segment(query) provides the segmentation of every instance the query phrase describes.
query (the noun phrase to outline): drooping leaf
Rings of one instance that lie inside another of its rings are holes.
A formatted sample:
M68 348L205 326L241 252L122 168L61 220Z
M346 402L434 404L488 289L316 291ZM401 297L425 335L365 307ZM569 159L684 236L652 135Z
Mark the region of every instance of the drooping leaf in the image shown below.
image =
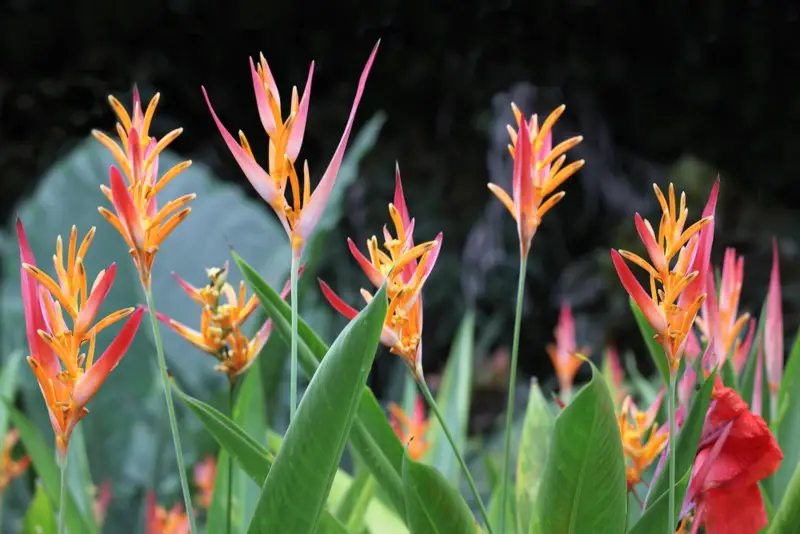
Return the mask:
M660 345L654 338L656 333L648 322L641 310L633 299L630 299L630 304L641 333L647 347L650 355L664 382L668 384L669 378L669 366L663 349Z
M35 489L34 496L26 512L23 520L22 531L23 534L57 534L57 524L56 513L53 508L52 504L41 484L37 484Z
M401 476L403 447L393 430L372 391L368 388L363 389L356 419L353 424L350 435L350 443L354 452L371 472L401 517L405 517L405 512ZM273 320L275 328L274 332L289 343L291 338L291 308L260 276L234 252L233 256L248 283L253 289L267 313ZM298 322L299 345L298 350L298 362L304 373L310 378L314 375L328 348L300 316Z
M475 315L474 311L468 311L463 318L456 334L437 396L437 403L460 451L463 455L466 444L472 386L472 377L474 365L474 343ZM458 488L461 472L458 462L438 420L433 418L428 435L432 446L425 456L425 461L436 468Z
M528 402L522 429L517 466L517 475L515 491L516 497L517 522L521 531L527 533L530 525L541 479L545 469L555 419L537 383L534 379L531 384Z
M325 355L302 398L279 451L263 485L255 513L248 529L249 534L265 534L282 531L289 532L313 532L321 516L343 452L377 348L387 309L386 292L383 286L361 313L349 323Z
M716 375L716 368L705 380L693 398L685 419L677 434L675 456L676 489L675 498L676 502L682 502L686 490L676 482L683 479L686 474L691 472L696 455ZM669 486L669 467L672 459L668 456L663 468L657 478L651 482L651 489L645 504L646 509L652 507L661 496L667 493Z
M42 484L43 488L56 507L60 506L60 469L56 461L55 449L50 447L36 427L20 412L6 403L6 405L11 423L18 429L21 441ZM89 533L96 533L97 529L93 518L88 518L82 515L71 492L67 490L66 515L67 528L72 532Z
M461 495L435 468L413 460L405 454L403 465L403 485L406 502L407 523L413 534L474 534L478 528L475 519Z
M590 362L592 369L592 378L556 418L544 472L539 488L530 530L531 534L566 533L619 534L625 530L627 498L625 467L621 439L610 392L599 370Z

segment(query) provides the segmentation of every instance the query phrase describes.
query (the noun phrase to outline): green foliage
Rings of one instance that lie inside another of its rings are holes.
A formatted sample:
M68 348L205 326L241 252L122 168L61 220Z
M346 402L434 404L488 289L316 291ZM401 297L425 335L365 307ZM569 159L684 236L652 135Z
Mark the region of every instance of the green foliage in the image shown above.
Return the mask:
M544 473L555 419L536 381L531 385L520 441L515 492L516 498L517 522L522 532L528 532L531 522L541 480Z
M57 530L57 525L56 516L50 499L41 484L37 484L33 498L25 514L22 527L22 534L56 534Z

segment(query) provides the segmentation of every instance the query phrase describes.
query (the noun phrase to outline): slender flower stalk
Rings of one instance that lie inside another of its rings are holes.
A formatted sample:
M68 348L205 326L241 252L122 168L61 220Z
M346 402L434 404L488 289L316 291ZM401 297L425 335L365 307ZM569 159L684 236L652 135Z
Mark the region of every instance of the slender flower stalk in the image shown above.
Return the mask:
M669 510L674 510L675 460L676 437L675 430L675 414L677 373L695 320L706 298L706 278L708 274L714 227L713 220L719 184L716 180L702 218L685 230L688 214L685 194L681 194L679 207L676 201L674 186L670 184L667 198L654 183L654 190L662 210L658 237L649 222L637 213L635 217L637 231L644 244L650 258L650 262L628 251L611 251L612 259L623 286L639 307L656 333L655 338L663 348L669 368L668 391L668 406L670 431L669 448L670 461L669 476ZM622 257L642 268L650 275L650 295L643 289L626 264ZM675 516L669 513L669 534L675 532Z
M260 119L269 139L268 173L257 163L246 137L240 130L238 143L217 117L204 87L202 90L212 116L226 144L252 186L273 209L288 235L292 251L290 269L292 319L291 323L290 400L290 422L295 413L297 401L298 306L297 287L298 270L303 249L321 217L339 171L361 97L380 42L378 40L362 72L356 94L345 129L334 154L316 189L312 193L308 162L304 162L302 192L295 164L301 148L307 119L314 66L312 61L302 98L298 100L297 88L293 88L289 116L284 120L281 113L281 103L278 89L265 58L261 55L258 69L250 59L251 72ZM287 182L291 188L292 204L286 198Z
M67 478L67 471L68 455L59 456L58 461L60 469L60 485L59 508L57 529L58 534L67 534L66 517L66 513L67 489L68 485Z
M518 128L507 127L511 140L509 150L514 160L514 169L511 195L495 184L489 182L488 186L509 211L516 222L520 243L520 268L511 363L509 377L505 448L500 509L505 510L510 463L510 429L513 419L517 367L526 264L532 240L545 214L564 198L565 191L554 191L583 166L584 160L579 160L564 166L567 151L579 144L583 138L577 135L552 147L552 128L565 109L564 105L555 109L539 128L537 114L527 120L513 102L512 107ZM499 530L500 534L504 532L505 514L501 512Z
M96 130L91 132L113 155L122 172L113 165L110 170L110 186L101 185L101 190L112 205L114 212L102 207L97 210L125 239L137 269L150 312L157 356L177 460L184 502L187 510L193 510L170 387L166 361L159 331L151 285L152 269L156 254L165 239L192 212L188 205L196 196L193 192L168 202L159 210L156 196L169 182L191 165L191 160L176 164L159 178L158 155L182 133L182 128L175 129L159 140L149 135L150 127L160 95L156 93L144 112L138 90L134 89L132 111L130 115L116 98L109 96L109 101L119 120L116 129L121 145L114 142L110 137ZM189 514L189 521L192 534L197 532L193 516Z

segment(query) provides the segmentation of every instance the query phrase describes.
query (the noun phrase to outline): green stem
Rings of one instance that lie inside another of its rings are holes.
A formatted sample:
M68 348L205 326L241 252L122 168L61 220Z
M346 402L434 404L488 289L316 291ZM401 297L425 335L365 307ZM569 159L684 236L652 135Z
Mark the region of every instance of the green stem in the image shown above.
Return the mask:
M512 353L509 371L508 398L505 431L504 460L500 505L499 534L503 534L505 524L507 492L510 469L511 443L511 430L513 422L517 367L524 291L527 257L522 255L520 262L520 268L517 295Z
M668 522L669 527L668 534L674 534L675 530L675 495L676 461L675 456L677 443L675 426L676 398L676 377L675 373L671 373L669 382L668 399L669 435L669 494L668 503L669 507Z
M291 309L292 313L291 318L291 349L290 372L290 424L294 418L297 405L297 385L298 363L298 292L297 288L298 282L298 276L299 256L293 253L292 256L290 278Z
M198 531L195 523L194 512L189 488L176 417L173 402L163 346L157 318L152 289L146 287L145 292L156 348L162 383L166 401L172 435L178 466L180 480L186 513L189 519L191 534L196 534Z
M58 534L67 534L66 521L67 495L67 489L68 485L67 478L67 464L68 455L66 452L63 456L59 454L60 474L60 496L59 503L58 526Z
M226 533L231 534L232 522L232 503L233 467L234 469L232 455L228 453L228 476L227 499L227 524ZM230 381L229 396L229 416L232 421L234 418L234 403L235 381Z
M473 478L443 417L423 377L418 380L419 387L422 393L432 411L439 422L447 438L465 476L469 486L476 500L481 515L486 527L488 534L494 534L491 526L487 512Z

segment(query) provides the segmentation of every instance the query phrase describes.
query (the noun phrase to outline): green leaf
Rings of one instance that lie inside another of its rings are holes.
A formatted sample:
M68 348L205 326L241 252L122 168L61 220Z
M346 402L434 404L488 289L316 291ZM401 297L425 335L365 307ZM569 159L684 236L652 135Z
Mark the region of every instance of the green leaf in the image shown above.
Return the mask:
M675 455L676 459L676 466L675 471L677 480L682 480L686 473L691 471L694 462L716 376L716 368L704 382L692 401L686 417L677 435ZM657 479L651 482L651 489L646 501L646 509L650 508L660 497L668 492L669 484L669 467L672 459L668 456ZM680 491L680 486L676 483L676 489L675 502L683 502L684 493Z
M347 528L351 532L359 532L364 525L364 520L367 508L373 497L375 485L374 479L369 471L365 469L360 469L350 487L337 507L335 515Z
M11 406L6 404L11 422L18 429L21 440L46 493L58 508L60 500L60 469L56 462L54 449L50 448L41 434L23 414ZM66 520L68 529L72 532L79 533L96 533L97 529L93 519L88 519L82 515L71 492L67 491Z
M609 390L599 370L590 362L592 369L592 379L574 398L572 402L556 417L549 451L535 506L530 532L535 534L564 533L620 534L625 529L627 499L625 465L619 428Z
M653 337L657 334L644 316L641 310L632 298L630 304L641 333L652 359L662 378L665 384L669 382L669 366L663 349L660 345Z
M214 490L206 522L206 531L226 533L228 517L228 496L229 476L232 483L231 502L232 506L231 521L231 532L236 533L244 533L257 501L259 486L237 463L233 467L232 476L229 471L230 457L224 447L218 456ZM241 427L244 432L251 437L264 438L267 431L265 407L259 366L264 362L257 359L244 378L236 396L233 413L233 422ZM258 483L263 483L263 477Z
M470 310L464 316L455 336L439 390L437 394L437 403L460 451L463 455L466 444L472 386L472 377L474 365L474 347L475 313ZM432 419L429 435L431 446L424 459L428 463L433 466L457 487L461 476L460 466L438 420Z
M783 498L766 533L768 534L796 534L799 532L798 525L800 525L800 465L796 465L792 476L787 487Z
M58 525L54 509L51 502L41 484L37 484L33 498L24 516L22 530L22 534L56 534Z
M94 523L94 497L96 492L89 466L87 449L82 426L78 425L73 431L70 439L67 478L68 487L83 517L90 518Z
M629 530L627 534L645 534L658 533L668 531L669 527L669 497L668 493L664 493L654 500L651 506L647 508L639 519ZM683 502L683 497L687 490L691 476L691 470L689 470L676 482L675 489L676 498L675 499L673 513L675 517L679 516Z
M404 454L402 477L406 504L407 523L413 534L474 534L477 529L476 521L465 501L458 491L450 485L446 478L433 467L415 461Z
M390 506L384 504L375 491L367 506L364 516L364 528L380 534L410 534L404 523L405 518L400 518ZM348 474L340 469L337 473L328 499L328 509L337 510L342 507L344 500L354 483L354 479ZM379 488L373 484L374 490Z
M0 403L0 436L4 436L9 427L9 415L6 406L8 404L13 404L16 391L18 378L20 371L20 365L23 360L21 352L18 351L8 356L0 369L0 400L4 401Z
M229 454L231 454L238 464L256 483L261 484L266 478L274 459L268 451L233 421L218 410L186 394L173 384L173 388L178 395L204 425L207 430Z
M348 324L331 347L310 382L262 488L256 510L248 530L249 534L281 532L313 532L322 513L341 458L378 345L387 309L386 290L383 286L368 305Z
M349 534L349 529L334 516L329 514L324 514L320 519L318 526L315 532L319 534Z
M517 501L512 498L506 498L506 507L504 522L505 534L515 534L519 532L527 532L527 526L522 530L517 523L520 512L517 505ZM499 531L498 526L500 522L501 507L500 505L502 490L502 481L493 488L490 503L488 509L489 520L493 527L495 532ZM507 496L512 495L511 481L509 481L508 486Z
M520 528L523 532L528 532L531 521L541 479L545 469L555 419L539 387L538 383L534 380L531 385L528 402L521 434L517 466L516 495L517 520Z
M759 318L755 335L743 369L739 378L739 392L742 399L750 405L753 397L755 374L758 348L762 343L766 322L766 312L767 298L765 297Z
M767 484L772 490L771 495L773 502L779 503L789 487L791 480L796 477L796 469L800 462L800 330L798 330L791 350L788 359L779 391L778 402L779 407L777 420L773 424L773 430L784 456L778 470Z
M385 414L371 390L365 387L361 395L361 401L356 419L353 424L350 435L350 443L356 455L372 473L401 517L405 517L405 509L401 477L403 447L389 423ZM253 289L267 313L273 320L275 332L288 344L291 339L291 308L258 274L234 252L233 256L248 283ZM301 368L308 377L313 377L328 348L325 344L300 316L298 322L299 345L298 350L298 360Z

